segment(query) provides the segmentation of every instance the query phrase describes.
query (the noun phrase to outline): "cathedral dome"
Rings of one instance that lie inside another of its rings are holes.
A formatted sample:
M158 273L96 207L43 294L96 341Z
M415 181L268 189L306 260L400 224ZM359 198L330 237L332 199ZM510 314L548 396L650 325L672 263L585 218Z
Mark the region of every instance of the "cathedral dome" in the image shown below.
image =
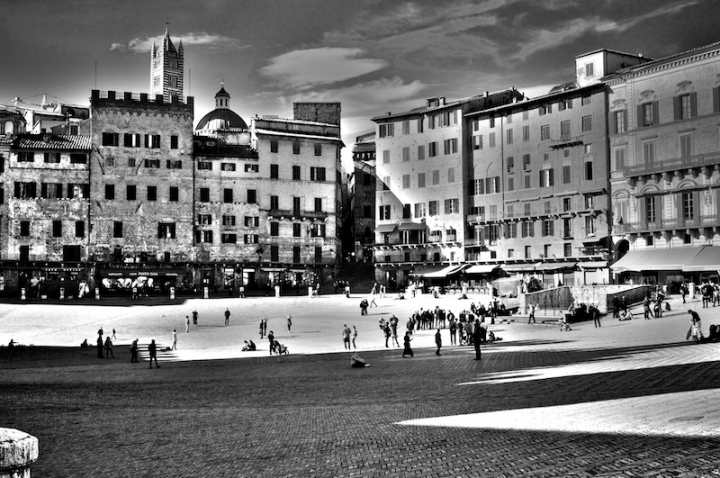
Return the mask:
M224 83L221 83L221 88L215 96L216 104L216 108L204 116L199 122L196 128L196 131L206 130L211 131L224 130L232 128L237 128L247 130L248 128L247 123L237 114L230 109L230 96L224 88Z
M221 108L223 109L215 109L204 116L199 122L196 128L196 131L203 130L216 130L234 128L248 129L248 127L245 121L236 113L229 109Z

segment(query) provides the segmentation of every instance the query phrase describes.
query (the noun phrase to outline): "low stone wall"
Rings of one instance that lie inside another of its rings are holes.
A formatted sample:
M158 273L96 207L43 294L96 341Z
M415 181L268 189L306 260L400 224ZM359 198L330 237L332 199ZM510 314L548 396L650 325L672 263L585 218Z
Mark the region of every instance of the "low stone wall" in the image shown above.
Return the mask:
M16 429L0 428L0 478L30 478L30 464L36 461L39 455L37 438Z

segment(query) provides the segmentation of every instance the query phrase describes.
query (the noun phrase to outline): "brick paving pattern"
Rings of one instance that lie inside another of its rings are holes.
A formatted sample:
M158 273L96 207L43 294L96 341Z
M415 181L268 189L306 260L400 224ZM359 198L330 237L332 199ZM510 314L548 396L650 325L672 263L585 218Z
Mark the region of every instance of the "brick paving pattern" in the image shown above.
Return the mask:
M0 361L0 426L18 428L40 439L40 459L32 468L33 477L93 476L114 477L158 476L189 477L350 477L369 476L392 477L422 476L441 477L703 477L720 476L720 462L717 458L718 435L698 437L681 434L611 433L599 426L591 432L552 431L542 426L536 429L468 428L400 424L404 421L472 414L571 406L578 405L578 418L593 424L592 403L637 398L662 407L672 423L683 422L702 431L717 429L717 406L710 393L720 385L717 344L694 345L675 335L668 341L649 344L649 324L638 321L622 333L627 339L613 346L600 335L617 333L580 330L574 335L538 335L534 340L532 327L509 324L495 328L519 338L485 346L482 361L474 361L472 347L445 347L437 358L432 347L416 347L414 358L401 359L399 349L362 352L372 367L351 370L347 352L199 361L177 361L176 353L159 356L162 370L148 370L146 362L131 364L127 346L115 347L116 360L97 360L94 348L17 348L12 359L5 354ZM686 392L706 395L696 402L657 399ZM684 317L675 329L683 330L686 321Z

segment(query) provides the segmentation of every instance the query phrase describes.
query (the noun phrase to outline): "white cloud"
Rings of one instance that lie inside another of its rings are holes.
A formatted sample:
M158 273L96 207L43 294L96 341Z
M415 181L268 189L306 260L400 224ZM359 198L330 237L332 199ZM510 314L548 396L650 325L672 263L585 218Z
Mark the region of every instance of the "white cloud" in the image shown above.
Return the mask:
M248 48L250 45L242 45L239 40L229 37L221 35L204 33L190 33L177 37L170 36L172 41L176 46L181 39L184 46L193 45L198 45L215 49L241 49ZM134 53L146 53L150 51L153 44L161 45L164 37L163 35L155 37L138 37L131 40L126 43L114 42L110 45L110 50L127 51Z
M316 85L326 85L361 76L387 67L389 63L385 60L369 58L363 58L364 51L360 48L342 48L323 47L319 48L292 51L271 59L268 65L260 69L261 74L274 80L279 86L306 89Z

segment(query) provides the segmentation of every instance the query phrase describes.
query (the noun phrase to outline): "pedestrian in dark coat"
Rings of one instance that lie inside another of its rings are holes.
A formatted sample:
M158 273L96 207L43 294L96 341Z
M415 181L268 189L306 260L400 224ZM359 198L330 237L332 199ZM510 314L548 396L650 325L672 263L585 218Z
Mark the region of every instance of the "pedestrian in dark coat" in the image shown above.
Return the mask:
M99 334L98 337L97 342L97 346L98 358L104 358L103 350L104 342L103 344L103 339L101 334Z
M440 351L442 344L442 340L441 335L439 327L435 335L435 341L437 348L436 353L437 357L441 355Z
M407 355L411 357L415 356L414 355L413 351L412 351L410 343L413 340L409 331L405 333L404 342L404 350L402 356L403 358Z
M268 335L267 336L269 343L270 350L269 351L271 356L275 350L275 340L273 331L270 331Z
M149 360L150 364L149 368L152 368L152 363L154 359L155 361L156 367L160 369L160 367L157 360L157 349L156 344L154 339L153 338L148 348L149 354Z
M138 363L138 341L137 339L132 342L131 349L131 363Z
M480 343L483 337L483 328L481 327L480 320L476 319L474 326L473 335L473 343L475 350L476 356L475 360L481 360L481 354Z

